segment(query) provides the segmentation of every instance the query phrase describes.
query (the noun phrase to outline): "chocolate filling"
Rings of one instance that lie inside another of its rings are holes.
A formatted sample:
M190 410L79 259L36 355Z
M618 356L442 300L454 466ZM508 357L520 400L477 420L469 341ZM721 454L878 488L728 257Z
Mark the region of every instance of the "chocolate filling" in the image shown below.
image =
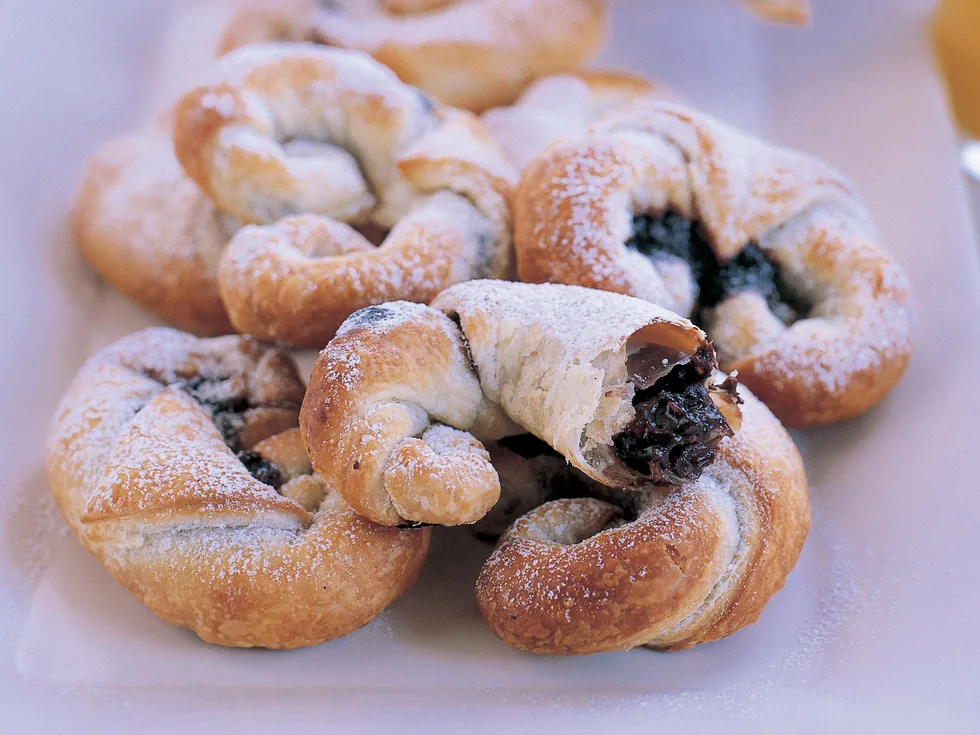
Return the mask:
M473 357L469 341L462 327L460 315L454 313L449 315L450 320L457 326L463 345L470 368L474 374L479 375L479 372L477 366Z
M675 366L650 387L638 389L633 400L635 417L626 430L614 437L613 442L617 455L628 467L645 476L655 485L673 485L697 479L716 458L715 450L722 439L735 433L712 400L704 383L716 364L711 346L705 346L684 363ZM734 380L723 383L721 387L734 394Z
M241 445L241 436L245 426L244 413L252 407L244 388L244 381L231 377L206 377L197 375L183 383L184 390L200 405L209 412L224 441L245 467L253 478L271 486L278 491L284 483L284 476L277 465L263 458L259 453L243 449Z
M344 323L345 327L350 329L358 327L365 327L385 321L395 314L392 310L383 306L374 305L363 308L353 313Z
M659 215L643 214L633 218L633 235L626 244L654 260L664 258L678 258L688 263L698 288L695 322L702 322L701 311L715 307L731 295L747 291L755 291L764 297L771 310L785 321L791 321L796 316L805 316L810 306L789 288L776 265L772 263L755 243L747 243L737 255L722 264L718 262L702 229L698 223L671 211Z
M371 244L376 247L382 246L390 233L389 229L382 228L372 223L359 223L351 226Z
M189 395L208 411L226 443L234 451L240 451L240 434L245 425L242 414L251 407L244 390L236 390L232 378L209 378L202 376L194 376L185 382L183 387Z
M284 477L278 466L262 457L258 452L250 451L241 451L236 454L238 458L254 479L271 486L278 491L284 483Z
M704 275L707 264L714 259L708 240L702 236L700 227L693 221L669 210L659 215L645 214L633 217L633 235L626 245L653 259L674 257L685 261L690 265L695 282L699 282Z

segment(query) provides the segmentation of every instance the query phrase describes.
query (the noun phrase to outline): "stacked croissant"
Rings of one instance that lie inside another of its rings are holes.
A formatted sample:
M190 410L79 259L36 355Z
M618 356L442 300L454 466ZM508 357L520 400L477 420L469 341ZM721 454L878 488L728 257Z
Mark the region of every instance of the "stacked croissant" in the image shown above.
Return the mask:
M412 585L424 564L433 527L466 525L496 543L475 583L478 605L492 633L519 650L551 654L594 653L637 647L685 648L726 636L755 621L797 562L811 521L802 457L783 425L804 428L846 420L878 404L900 379L911 352L907 277L881 245L853 187L835 170L805 155L775 147L681 104L656 85L629 74L577 71L602 45L607 11L599 0L384 0L319 4L300 2L249 4L227 30L224 54L201 84L149 128L106 145L87 170L75 209L75 240L85 260L113 286L184 331L158 327L128 336L89 359L66 392L51 427L46 465L53 495L76 537L133 594L164 620L224 646L291 648L319 644L365 626ZM322 348L307 385L287 348Z

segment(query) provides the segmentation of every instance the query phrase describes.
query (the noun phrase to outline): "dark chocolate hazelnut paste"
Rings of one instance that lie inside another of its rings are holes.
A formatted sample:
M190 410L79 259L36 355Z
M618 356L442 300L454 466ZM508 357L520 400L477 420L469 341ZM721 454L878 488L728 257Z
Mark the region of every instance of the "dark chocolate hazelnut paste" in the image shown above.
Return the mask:
M235 452L240 450L240 435L244 425L243 413L250 408L243 381L236 381L232 378L225 378L194 376L183 384L183 389L209 413L226 443Z
M275 464L265 459L262 455L257 452L251 451L242 451L237 453L238 458L249 472L253 478L261 482L274 488L278 491L282 485L284 479L280 468Z
M747 243L734 257L723 263L718 262L699 223L669 210L661 214L644 214L633 217L633 236L625 244L654 260L665 258L678 258L688 263L698 288L698 295L694 321L701 322L701 310L713 308L732 295L747 291L755 291L764 297L771 310L784 321L790 321L809 312L809 306L787 286L777 266L771 262L755 243Z
M184 390L203 408L210 414L223 439L249 472L252 477L278 490L283 483L283 475L279 467L256 452L243 450L241 446L241 433L245 426L244 413L252 407L248 399L244 381L235 378L207 377L197 375L182 383Z
M697 479L716 458L716 448L723 439L735 434L712 399L705 384L717 364L711 344L703 347L686 361L673 366L668 373L648 386L642 376L650 373L651 363L662 360L660 351L652 347L631 357L627 367L637 388L633 400L635 417L625 430L614 437L613 444L617 455L625 465L649 479L654 485L674 485ZM738 403L735 380L730 378L714 388L728 393Z

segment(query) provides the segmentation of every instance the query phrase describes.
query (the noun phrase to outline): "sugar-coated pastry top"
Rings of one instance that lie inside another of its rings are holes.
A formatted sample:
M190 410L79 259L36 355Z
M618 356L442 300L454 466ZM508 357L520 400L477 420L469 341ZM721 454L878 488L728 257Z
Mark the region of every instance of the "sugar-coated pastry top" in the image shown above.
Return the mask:
M322 347L348 315L365 306L399 299L426 302L451 284L479 277L507 277L512 270L510 199L516 178L495 143L476 116L435 103L363 53L298 43L247 46L220 59L205 83L185 95L178 106L175 128L176 153L185 170L215 201L218 207L245 221L267 226L242 229L229 245L221 261L219 276L221 295L234 327L255 337L299 347Z
M95 355L84 365L63 398L50 428L46 466L53 495L75 536L123 586L167 622L191 629L206 641L229 646L287 648L312 645L343 635L366 624L411 584L419 572L428 544L427 531L403 531L378 526L357 515L334 493L312 475L296 426L304 387L288 355L240 336L202 340L168 329L151 329L128 336Z
M536 77L571 71L597 54L606 40L608 10L605 0L339 0L325 4L309 0L252 0L244 4L225 32L222 47L225 51L249 44L279 41L311 41L331 46L365 51L396 72L403 81L423 89L445 103L476 111L513 102L523 88Z
M576 284L636 296L692 317L704 326L715 345L723 368L735 372L784 422L800 426L824 424L856 415L881 400L902 377L911 349L911 310L908 278L879 243L870 219L849 182L831 167L805 154L773 146L681 104L664 101L643 101L608 113L594 124L590 135L554 145L533 161L525 171L515 202L518 271L522 281Z

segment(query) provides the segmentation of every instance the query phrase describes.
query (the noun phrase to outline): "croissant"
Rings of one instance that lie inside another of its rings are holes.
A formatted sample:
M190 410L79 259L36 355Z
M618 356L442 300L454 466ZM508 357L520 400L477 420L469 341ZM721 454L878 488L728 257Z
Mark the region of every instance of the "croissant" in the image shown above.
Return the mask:
M421 88L447 104L477 111L512 102L526 85L536 77L573 70L597 54L605 42L608 20L605 0L380 0L368 3L357 0L339 0L325 4L309 0L253 0L244 4L227 27L221 45L225 51L248 44L282 41L311 41L336 47L365 51L392 70L405 82Z
M800 455L786 431L764 405L741 387L742 423L738 433L717 445L717 458L700 477L673 488L555 500L526 513L506 532L477 579L477 599L482 615L496 636L522 650L543 654L581 654L624 650L641 645L670 649L687 648L732 634L757 619L765 605L782 586L797 561L809 529L810 511L806 479Z
M296 425L304 388L288 355L240 336L202 340L162 327L136 333L99 352L83 366L60 403L49 433L45 464L53 496L75 536L125 588L166 622L191 629L205 641L226 646L288 648L312 645L342 636L368 623L410 586L419 573L428 545L428 530L402 530L375 525L358 515L313 474Z
M717 443L738 429L739 414L733 379L717 372L714 354L703 333L686 320L642 300L575 287L510 283L502 281L469 281L442 292L430 307L402 302L371 307L352 315L318 357L299 419L314 470L360 513L379 523L464 524L480 520L499 499L499 479L483 442L529 433L545 442L585 475L607 486L635 488L695 478L714 460Z
M225 246L238 227L233 218L221 215L210 201L184 173L175 159L171 138L162 123L112 141L101 148L89 162L73 210L74 243L85 261L112 286L150 311L185 330L206 336L233 332L218 291L218 262Z
M178 106L175 130L176 155L189 176L226 212L245 222L265 225L243 228L228 245L219 266L220 293L233 324L242 333L299 347L322 347L345 318L361 307L392 300L428 301L446 286L475 277L504 277L512 271L510 202L514 175L480 121L468 113L439 106L363 54L304 44L249 46L219 60L210 81L187 93Z
M911 303L907 275L878 242L868 216L848 182L830 167L805 155L772 146L684 106L662 101L646 101L610 112L594 124L591 136L553 146L527 168L514 203L518 274L523 281L576 284L636 296L692 317L704 326L714 343L723 369L733 372L788 425L805 427L829 423L857 415L881 401L900 380L911 354Z

